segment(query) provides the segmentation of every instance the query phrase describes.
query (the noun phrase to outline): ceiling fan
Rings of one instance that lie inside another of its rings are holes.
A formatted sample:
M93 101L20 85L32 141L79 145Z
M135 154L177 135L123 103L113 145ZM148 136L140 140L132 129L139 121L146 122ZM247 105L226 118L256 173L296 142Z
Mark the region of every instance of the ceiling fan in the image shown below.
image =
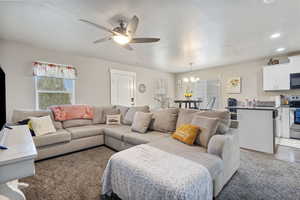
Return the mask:
M127 23L124 20L120 20L120 22L119 26L115 27L116 28L110 29L92 22L84 19L78 19L81 21L91 25L100 29L108 32L112 34L111 35L94 41L95 44L107 41L112 40L118 44L119 44L128 50L133 50L133 48L128 44L139 43L148 43L157 42L161 39L159 38L134 38L135 33L137 29L139 21L139 19L137 16L133 16L131 20Z

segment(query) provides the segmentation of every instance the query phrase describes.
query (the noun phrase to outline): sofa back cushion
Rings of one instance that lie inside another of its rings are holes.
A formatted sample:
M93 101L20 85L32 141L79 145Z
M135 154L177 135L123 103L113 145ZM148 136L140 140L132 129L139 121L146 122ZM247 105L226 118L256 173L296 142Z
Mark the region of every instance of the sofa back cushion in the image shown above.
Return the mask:
M124 118L124 122L123 123L127 125L131 125L133 121L135 113L138 111L141 112L149 112L150 108L149 110L149 106L138 106L134 107L130 107L126 114Z
M179 109L178 117L177 121L176 128L178 128L182 125L186 124L190 124L194 116L198 111L199 113L199 110L191 109Z
M55 129L62 129L62 123L59 121L55 121L52 112L47 110L48 111L44 111L26 110L14 110L13 112L12 119L12 123L16 123L23 120L28 119L30 117L41 117L45 116L50 115Z
M218 118L219 120L219 124L217 129L217 133L219 134L223 134L227 132L229 130L230 126L230 115L229 111L225 110L215 110L211 111L203 111L197 112L197 113L198 116L202 116L210 118Z
M117 109L120 111L121 117L121 122L123 125L124 121L125 116L129 109L129 107L125 106L117 105L116 108Z
M218 128L219 120L218 118L209 118L204 116L196 115L195 115L191 123L191 124L200 128L200 132L198 136L195 141L195 143L207 148L209 142L212 136L216 134L217 128Z
M52 120L53 124L56 129L63 129L62 122L60 121L56 121L54 115L52 111L50 111L50 116Z
M170 109L166 109L158 110L153 112L152 121L150 127L151 130L169 133L174 132L176 129L176 124L178 116L178 112L179 112L178 108L168 108Z
M93 124L102 124L106 123L106 116L109 115L113 115L120 114L120 110L118 108L117 110L115 106L106 106L102 107L94 106L93 109L94 113L94 117L92 121Z
M134 118L131 128L131 130L137 132L141 133L145 133L148 129L152 119L152 113L138 112L140 111L136 112Z
M72 120L67 120L62 122L63 128L68 128L81 126L85 126L90 125L92 124L92 120L88 119L74 119Z

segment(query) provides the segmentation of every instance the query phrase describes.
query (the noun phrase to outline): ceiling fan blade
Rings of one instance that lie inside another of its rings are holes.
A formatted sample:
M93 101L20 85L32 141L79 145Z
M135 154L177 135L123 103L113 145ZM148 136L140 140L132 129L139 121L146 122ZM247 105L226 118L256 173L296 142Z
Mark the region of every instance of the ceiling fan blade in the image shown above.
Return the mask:
M92 22L84 19L78 19L81 21L91 25L98 28L106 31L111 33L115 33L113 31L108 28L105 27Z
M130 36L133 36L135 33L137 29L139 21L139 18L137 16L133 16L133 17L128 24L126 28L126 34Z
M124 45L120 45L123 47L128 50L132 51L133 49L130 45L126 44Z
M149 43L156 42L160 41L160 38L131 38L133 39L129 42L132 43Z
M111 40L111 36L107 36L109 37L102 38L97 40L93 42L95 44L103 42L110 40Z

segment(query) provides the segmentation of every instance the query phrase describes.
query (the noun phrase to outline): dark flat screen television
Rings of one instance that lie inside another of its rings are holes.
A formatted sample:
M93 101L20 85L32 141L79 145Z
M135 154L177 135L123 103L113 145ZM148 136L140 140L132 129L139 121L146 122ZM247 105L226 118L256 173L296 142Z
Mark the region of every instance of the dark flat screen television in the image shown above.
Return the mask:
M5 77L5 73L1 67L0 65L0 130L1 130L6 122L6 96Z

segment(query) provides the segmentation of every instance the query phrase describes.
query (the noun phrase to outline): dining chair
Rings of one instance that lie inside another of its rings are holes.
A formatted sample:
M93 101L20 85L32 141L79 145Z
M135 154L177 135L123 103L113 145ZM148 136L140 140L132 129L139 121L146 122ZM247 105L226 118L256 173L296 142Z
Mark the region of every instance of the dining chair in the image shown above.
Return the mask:
M211 97L211 98L204 109L198 109L201 110L212 110L214 107L216 101L216 97Z

